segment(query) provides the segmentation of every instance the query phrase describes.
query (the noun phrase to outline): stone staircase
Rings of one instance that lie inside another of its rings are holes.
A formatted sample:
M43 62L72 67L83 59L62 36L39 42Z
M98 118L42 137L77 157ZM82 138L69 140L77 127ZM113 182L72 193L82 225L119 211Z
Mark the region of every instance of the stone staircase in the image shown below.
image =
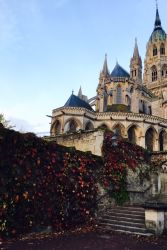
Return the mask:
M145 213L144 208L140 207L132 206L124 206L120 207L113 207L109 209L101 216L99 216L98 223L99 228L101 229L117 231L122 232L131 233L141 235L150 235L152 234L148 233L145 227Z

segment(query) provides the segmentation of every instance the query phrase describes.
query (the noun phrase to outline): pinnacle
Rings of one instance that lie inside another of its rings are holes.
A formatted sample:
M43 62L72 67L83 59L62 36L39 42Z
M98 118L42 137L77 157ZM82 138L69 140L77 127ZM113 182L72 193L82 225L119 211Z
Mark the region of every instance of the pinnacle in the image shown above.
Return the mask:
M135 45L134 49L133 58L139 58L140 57L138 48L137 39L136 37L135 40Z
M103 66L102 74L104 74L106 76L110 75L109 74L108 66L107 59L107 54L105 54L105 58Z
M156 2L156 15L155 24L155 28L161 27L161 22L159 14L158 5Z
M81 85L78 93L78 97L82 98L82 90Z

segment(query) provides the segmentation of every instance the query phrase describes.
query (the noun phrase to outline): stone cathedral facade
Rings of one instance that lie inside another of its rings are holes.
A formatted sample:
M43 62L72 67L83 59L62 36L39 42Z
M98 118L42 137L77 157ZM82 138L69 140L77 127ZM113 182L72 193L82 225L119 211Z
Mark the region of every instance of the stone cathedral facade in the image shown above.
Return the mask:
M81 87L77 96L72 94L65 104L65 105L52 111L51 122L51 135L57 137L59 142L64 135L74 135L82 131L87 135L92 131L97 131L98 128L107 128L111 130L116 131L123 137L128 139L133 143L135 143L151 151L162 151L167 150L167 35L162 27L158 9L157 7L155 22L153 31L147 43L145 59L143 66L136 40L133 53L130 63L130 72L125 71L117 62L112 72L109 71L106 54L104 62L99 78L99 82L96 91L96 95L90 99L83 95Z

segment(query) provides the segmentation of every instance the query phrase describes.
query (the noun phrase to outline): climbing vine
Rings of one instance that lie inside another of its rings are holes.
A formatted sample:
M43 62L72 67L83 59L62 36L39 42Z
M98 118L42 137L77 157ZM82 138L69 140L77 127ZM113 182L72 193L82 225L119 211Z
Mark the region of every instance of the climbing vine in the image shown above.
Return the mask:
M101 180L104 186L111 196L114 197L117 203L121 204L128 200L127 185L126 181L127 171L128 168L134 171L137 169L135 168L142 166L142 163L147 162L149 160L147 152L142 148L123 139L119 136L116 140L113 140L113 133L108 131L109 132L105 132L104 138L103 149L102 147L104 164L103 172Z
M60 231L91 222L93 219L96 208L97 185L96 182L95 172L98 165L96 157L94 157L89 153L85 153L59 146L55 143L51 142L47 142L30 133L23 134L1 127L0 130L0 235L4 237L15 237L20 234L43 230L49 227L56 231Z

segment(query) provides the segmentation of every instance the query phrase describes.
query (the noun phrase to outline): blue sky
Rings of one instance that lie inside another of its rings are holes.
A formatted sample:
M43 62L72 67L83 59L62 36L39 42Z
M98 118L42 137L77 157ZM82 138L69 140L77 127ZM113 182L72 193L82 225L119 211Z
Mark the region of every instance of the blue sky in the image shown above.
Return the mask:
M6 118L10 119L17 129L25 131L45 132L49 132L49 125L50 119L45 116L51 114L52 109L63 106L73 90L76 95L81 84L84 93L89 97L95 96L98 82L99 73L102 67L105 53L108 55L108 61L110 72L115 65L116 61L127 70L129 70L129 63L133 52L135 37L137 37L139 50L143 60L145 55L146 44L153 29L155 17L155 0L63 0L0 0L0 87L1 91L0 106L0 112L4 114ZM163 28L167 32L167 0L158 0L159 10Z

